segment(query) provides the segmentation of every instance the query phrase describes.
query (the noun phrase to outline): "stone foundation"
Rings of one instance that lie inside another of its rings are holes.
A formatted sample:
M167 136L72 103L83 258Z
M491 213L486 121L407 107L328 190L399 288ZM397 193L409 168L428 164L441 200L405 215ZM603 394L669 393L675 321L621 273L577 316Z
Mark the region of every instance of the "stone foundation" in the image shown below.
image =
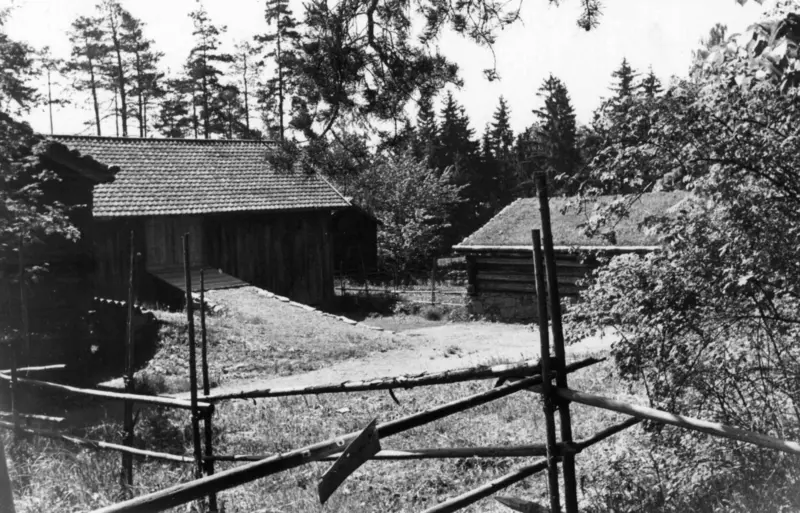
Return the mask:
M502 292L483 292L469 297L466 304L467 312L479 319L494 321L520 323L532 323L537 321L535 295L533 294Z

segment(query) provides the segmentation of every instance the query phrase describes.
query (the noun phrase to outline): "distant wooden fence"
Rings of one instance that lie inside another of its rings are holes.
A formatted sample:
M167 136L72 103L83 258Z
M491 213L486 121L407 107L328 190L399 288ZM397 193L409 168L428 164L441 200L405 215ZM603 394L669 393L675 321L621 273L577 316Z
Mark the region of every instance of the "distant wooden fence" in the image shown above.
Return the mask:
M368 461L478 457L528 457L542 455L543 459L521 467L487 483L427 509L426 513L454 512L537 473L547 471L549 511L560 512L559 463L563 474L564 505L567 513L578 512L575 458L581 451L645 420L672 425L792 454L800 454L800 444L734 427L684 416L570 389L567 380L568 374L600 361L592 357L566 365L563 329L545 183L541 177L538 184L543 231L532 230L534 280L540 319L547 318L548 308L552 322L552 343L547 323L540 323L539 330L541 360L537 363L529 361L497 366L486 366L410 376L396 376L314 386L264 389L211 395L204 379L204 403L197 399L195 362L190 357L190 374L193 386L189 407L193 413L193 456L167 455L171 461L194 463L205 476L99 509L95 513L160 511L208 497L209 509L216 510L216 493L313 462L335 460L320 480L318 490L320 501L324 503L359 466ZM279 454L259 455L215 455L207 437L205 451L201 451L198 424L200 412L206 412L206 433L210 432L211 413L215 402L256 398L379 390L425 386L488 378L499 379L494 388L394 420L378 424L377 419L363 429ZM382 450L380 440L511 395L520 391L543 394L545 443L507 447L423 448L400 451ZM587 439L576 441L572 437L570 406L573 402L626 414L633 417L601 430ZM527 500L499 497L498 501L518 511L539 511L548 509ZM109 398L153 404L167 399L127 394L103 393ZM12 368L11 376L1 375L17 384L29 384L78 393L75 387L16 379ZM116 450L132 455L131 448L80 440L97 448ZM214 461L248 462L214 474ZM190 354L194 354L193 318L190 299L188 311ZM65 435L29 430L35 434L66 439ZM186 408L188 402L171 399L173 407ZM16 427L18 419L11 423L0 421L0 427ZM2 472L5 467L0 461L0 490L4 485ZM81 391L86 395L98 397L99 391ZM558 433L555 421L556 413L560 418ZM202 367L206 373L204 349Z

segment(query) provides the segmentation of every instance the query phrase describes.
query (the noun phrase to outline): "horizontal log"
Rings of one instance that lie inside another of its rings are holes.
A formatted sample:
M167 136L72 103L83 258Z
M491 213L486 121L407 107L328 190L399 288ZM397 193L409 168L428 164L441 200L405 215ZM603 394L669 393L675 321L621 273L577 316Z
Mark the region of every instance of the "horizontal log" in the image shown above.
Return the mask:
M501 282L527 284L534 282L534 276L531 274L492 272L481 271L477 273L477 279L478 283L497 282ZM558 284L569 285L573 285L586 278L586 273L581 273L576 275L571 275L557 274Z
M497 492L510 486L547 468L547 460L539 460L536 462L513 471L465 493L424 510L424 513L447 513L456 511L482 499L490 496Z
M255 462L249 463L186 483L178 484L162 490L99 509L94 513L115 513L149 511L161 511L231 488L283 471L309 463L337 453L361 432L357 431L345 435L320 442ZM382 439L509 395L518 391L542 383L542 377L537 375L427 410L378 425L378 436Z
M555 245L553 248L555 252L589 252L619 254L620 253L645 253L661 250L660 246L619 246L597 245ZM464 254L501 253L518 252L522 253L527 252L532 252L531 246L527 245L457 245L452 248L455 252Z
M493 292L523 293L528 294L535 295L535 291L533 287L529 287L522 284L483 281L477 284L477 290L478 294L486 292L488 293ZM573 285L559 284L559 292L561 297L570 296L576 296L586 288Z
M490 366L485 365L433 373L382 377L361 381L354 381L299 387L268 388L226 393L214 393L203 397L204 401L215 402L234 399L246 399L330 393L345 393L399 389L409 389L417 387L514 376L526 376L539 373L538 359ZM566 370L570 372L599 362L603 359L587 358L574 363Z
M21 373L42 371L61 370L66 368L66 364L56 364L52 365L38 366L22 367L17 369L17 372ZM11 372L11 369L0 370L0 373L7 374Z
M712 422L676 414L652 408L635 405L597 395L570 389L558 388L555 393L563 399L625 414L638 418L676 426L709 434L713 436L731 439L791 454L800 454L800 443L782 440L774 437L720 423Z
M27 428L18 428L21 432L53 439L57 439L63 441L76 445L99 450L112 450L117 452L130 454L155 459L183 463L194 463L193 458L189 457L144 450L106 442L89 440L48 430ZM14 430L14 424L10 422L0 421L0 428L10 430Z
M371 458L377 460L410 460L464 458L521 457L541 456L546 455L546 446L542 444L532 444L532 445L484 447L416 449L404 450L382 450ZM259 461L271 455L218 455L206 458L206 460L223 461ZM335 461L342 453L337 453L321 459L320 461Z
M50 422L59 423L64 421L66 419L63 417L58 417L41 415L37 414L33 414L17 413L18 417L22 419L29 420L43 421ZM5 418L12 418L14 414L13 412L0 411L0 417Z
M25 378L17 378L18 383L84 396L93 397L103 399L123 401L128 400L137 403L191 410L191 402L177 398L123 393L81 388L72 386ZM211 404L204 402L198 402L198 410L204 411L214 408ZM10 376L0 372L0 380L10 381Z
M516 257L476 257L475 262L482 267L488 265L493 266L528 266L533 267L532 258L530 254ZM580 267L591 266L591 263L583 263L583 260L577 255L572 255L556 254L556 264L560 267Z
M447 513L456 511L487 497L524 479L547 468L547 460L540 460L532 464L521 468L458 496L450 499L424 511L424 513ZM578 450L591 446L639 422L629 420L622 423L612 426L581 442L574 444Z

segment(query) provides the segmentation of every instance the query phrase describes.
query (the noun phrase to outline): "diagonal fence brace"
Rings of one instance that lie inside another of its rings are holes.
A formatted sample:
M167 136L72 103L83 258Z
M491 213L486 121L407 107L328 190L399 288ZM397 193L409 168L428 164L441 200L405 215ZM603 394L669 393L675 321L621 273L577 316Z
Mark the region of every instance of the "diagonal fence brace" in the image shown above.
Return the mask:
M378 419L375 419L350 442L338 458L325 473L318 484L318 492L321 504L325 504L328 499L349 476L381 450L379 438L376 427Z

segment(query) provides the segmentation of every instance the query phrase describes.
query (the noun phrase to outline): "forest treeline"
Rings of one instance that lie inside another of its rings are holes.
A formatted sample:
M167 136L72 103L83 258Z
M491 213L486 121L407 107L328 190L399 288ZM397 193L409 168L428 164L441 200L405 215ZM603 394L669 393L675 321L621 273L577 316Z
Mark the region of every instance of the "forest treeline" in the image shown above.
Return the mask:
M589 180L584 170L608 137L608 132L629 103L659 94L663 88L652 70L641 75L624 60L609 78L609 93L588 125L578 126L566 84L552 75L531 93L535 123L516 134L511 126L512 107L500 96L491 122L480 131L473 126L466 110L443 85L457 82L454 66L423 59L405 73L404 99L385 86L379 91L372 82L348 82L341 78L342 67L365 65L356 49L335 41L336 31L329 30L332 13L323 2L310 2L298 20L285 0L266 0L262 33L229 47L222 43L227 27L215 23L201 2L191 14L193 45L179 70L166 70L158 43L147 36L147 27L118 0L100 0L94 16L80 16L72 22L69 37L71 52L68 61L53 59L48 48L38 52L38 61L46 76L48 97L42 101L50 108L64 100L61 94L54 100L51 90L54 82L66 83L75 104L91 106L91 118L85 121L87 129L98 136L257 139L277 141L275 165L293 170L298 160L330 177L347 194L377 212L386 208L376 190L387 186L386 180L373 172L385 159L408 153L435 176L431 186L448 185L456 189L455 201L440 208L432 203L426 223L436 221L440 229L434 236L416 242L430 248L417 257L426 262L431 252L443 254L516 198L533 195L533 172L545 169L552 177L552 194L576 194L582 187L599 186L606 192L621 192L630 186ZM423 78L425 71L440 70Z

